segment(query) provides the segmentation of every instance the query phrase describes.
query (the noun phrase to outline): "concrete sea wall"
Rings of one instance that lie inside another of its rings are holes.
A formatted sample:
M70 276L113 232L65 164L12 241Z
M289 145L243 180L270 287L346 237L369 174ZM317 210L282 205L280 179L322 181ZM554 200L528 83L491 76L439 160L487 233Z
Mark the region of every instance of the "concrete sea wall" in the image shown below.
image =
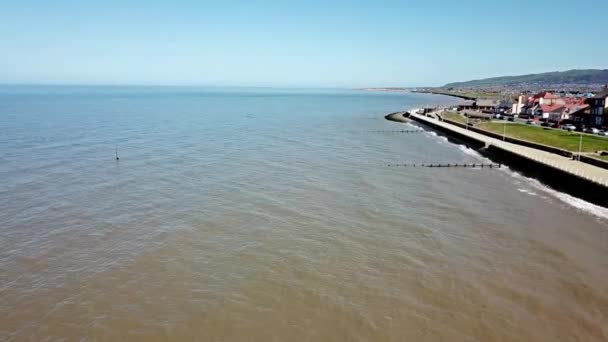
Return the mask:
M559 191L564 192L602 206L608 207L608 186L603 179L594 179L590 175L599 175L603 177L607 171L574 161L568 161L572 154L568 155L549 150L543 150L534 153L542 153L546 156L550 156L555 153L562 156L556 156L552 158L560 158L559 162L536 159L528 154L534 146L521 147L515 148L510 143L492 142L499 138L502 142L502 136L486 136L486 131L476 132L459 123L453 124L459 128L451 128L452 123L447 123L417 115L408 115L408 113L399 112L386 115L387 120L402 122L407 121L406 116L410 119L444 134L449 138L454 138L478 149L482 153L495 161L509 166L527 176L539 179L544 183ZM528 148L526 154L519 150ZM568 163L579 163L577 164L565 164L564 159Z

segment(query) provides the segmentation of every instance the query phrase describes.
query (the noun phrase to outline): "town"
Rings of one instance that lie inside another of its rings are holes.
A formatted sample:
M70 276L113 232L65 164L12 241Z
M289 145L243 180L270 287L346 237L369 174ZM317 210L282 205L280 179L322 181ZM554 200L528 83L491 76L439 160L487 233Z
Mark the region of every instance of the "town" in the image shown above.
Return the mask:
M597 87L595 91L540 91L534 94L501 92L478 88L474 89L468 88L450 89L442 88L409 90L415 92L430 93L453 96L461 99L456 103L445 107L425 107L418 109L415 113L491 137L540 150L548 151L608 170L608 85Z
M604 135L608 135L606 130L608 123L608 84L598 91L581 93L544 91L528 96L523 94L518 96L504 95L502 99L492 98L479 98L472 100L465 100L455 108L471 117L487 117L487 115L480 116L475 114L488 114L496 118L512 121L516 119L525 120L529 124L539 124L547 127L558 128L566 127L572 130L584 131L588 133Z

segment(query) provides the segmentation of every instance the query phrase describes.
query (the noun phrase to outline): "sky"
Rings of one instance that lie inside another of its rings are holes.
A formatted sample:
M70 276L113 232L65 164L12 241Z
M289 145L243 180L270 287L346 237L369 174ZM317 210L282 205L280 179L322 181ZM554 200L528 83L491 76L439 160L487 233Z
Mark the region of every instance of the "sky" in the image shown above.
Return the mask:
M291 1L273 0L226 0L222 1L190 0L159 1L147 0L66 1L0 0L0 84L88 84L147 85L376 87L438 86L450 82L498 76L588 68L608 69L608 0L592 0L577 2L558 0L526 0L488 1L473 0L375 1L311 0Z

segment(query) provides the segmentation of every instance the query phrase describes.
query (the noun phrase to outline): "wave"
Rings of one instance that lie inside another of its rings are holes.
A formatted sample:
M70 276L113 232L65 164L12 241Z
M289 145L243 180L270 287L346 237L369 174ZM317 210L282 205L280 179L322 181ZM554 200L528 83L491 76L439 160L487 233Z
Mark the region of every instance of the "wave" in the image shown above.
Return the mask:
M490 159L489 159L485 157L480 153L476 150L468 147L468 146L459 144L457 147L461 152L465 154L490 163Z
M519 181L520 184L526 184L552 197L557 199L566 204L576 209L593 215L603 219L608 219L608 208L593 204L584 200L556 190L547 186L535 179L524 176L517 172L510 171L511 176ZM518 188L519 191L530 194L535 193L531 190ZM546 199L548 197L540 196Z
M533 196L537 196L539 195L535 192L525 188L518 188L517 190L520 192Z

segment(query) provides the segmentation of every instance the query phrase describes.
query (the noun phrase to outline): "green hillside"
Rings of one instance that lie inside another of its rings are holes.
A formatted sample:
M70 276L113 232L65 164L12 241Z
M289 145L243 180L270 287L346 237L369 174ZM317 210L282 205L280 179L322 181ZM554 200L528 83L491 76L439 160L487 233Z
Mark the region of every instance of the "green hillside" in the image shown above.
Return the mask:
M511 76L497 77L478 80L474 80L465 82L456 82L447 84L443 87L457 88L462 87L476 87L505 86L528 83L531 84L577 84L608 83L608 70L590 69L585 70L572 70L561 72L553 72L515 76Z

